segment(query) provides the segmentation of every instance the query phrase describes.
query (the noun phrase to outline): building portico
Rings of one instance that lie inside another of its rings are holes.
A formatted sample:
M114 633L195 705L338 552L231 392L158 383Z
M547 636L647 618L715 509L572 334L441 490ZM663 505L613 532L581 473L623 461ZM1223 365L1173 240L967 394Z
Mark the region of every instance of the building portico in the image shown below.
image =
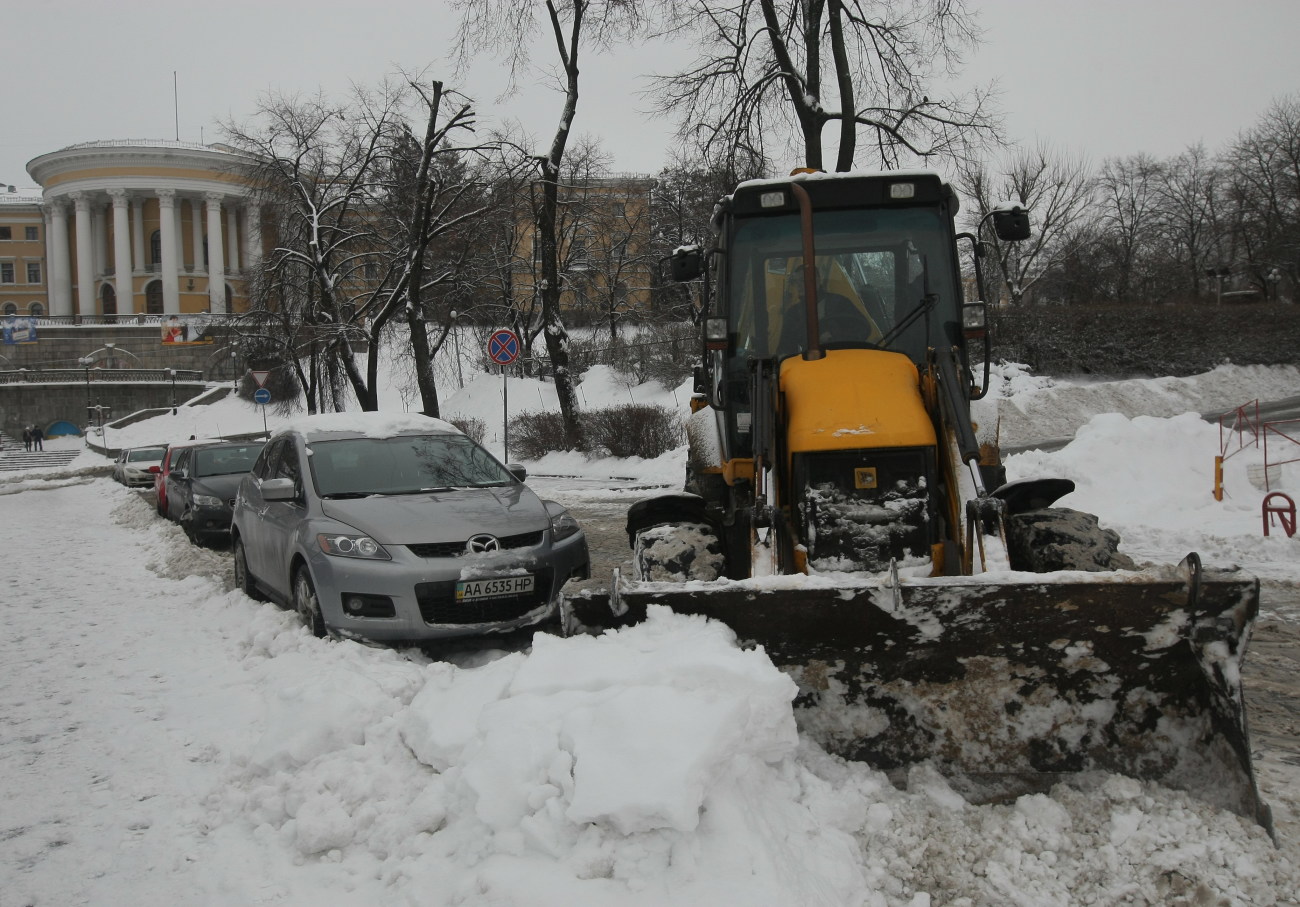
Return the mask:
M262 259L260 214L240 170L245 158L225 146L136 140L82 143L37 157L28 163L28 172L43 189L40 205L44 223L45 283L49 316L159 315L210 312L215 314L243 310L247 305L245 271Z

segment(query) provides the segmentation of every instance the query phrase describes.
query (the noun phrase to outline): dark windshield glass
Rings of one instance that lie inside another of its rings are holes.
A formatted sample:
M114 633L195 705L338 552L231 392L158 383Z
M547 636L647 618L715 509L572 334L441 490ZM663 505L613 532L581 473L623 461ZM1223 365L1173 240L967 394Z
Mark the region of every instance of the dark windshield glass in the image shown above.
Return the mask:
M244 473L250 470L262 448L262 444L200 449L194 453L194 475L200 477Z
M483 448L463 435L429 435L386 438L365 438L313 442L309 460L317 491L322 496L363 494L402 494L437 488L498 486L516 484L515 478Z
M942 212L934 208L890 208L818 212L814 215L815 261L821 344L879 345L922 301L927 289L938 297L926 338L924 317L890 339L887 347L906 354L919 364L928 345L941 346L956 342L960 319L960 300L953 282L949 241ZM799 216L793 215L738 220L728 257L730 270L730 328L736 335L732 354L742 363L751 357L788 356L807 347L806 311L803 304L805 277Z

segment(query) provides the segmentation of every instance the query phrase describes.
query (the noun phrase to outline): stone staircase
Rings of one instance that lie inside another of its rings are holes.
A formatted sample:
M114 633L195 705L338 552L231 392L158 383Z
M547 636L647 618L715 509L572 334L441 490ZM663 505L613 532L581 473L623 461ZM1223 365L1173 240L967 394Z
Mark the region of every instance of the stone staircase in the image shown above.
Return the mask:
M24 450L21 438L14 438L6 433L0 431L0 472L14 472L49 467L66 466L82 452L78 448L35 451Z

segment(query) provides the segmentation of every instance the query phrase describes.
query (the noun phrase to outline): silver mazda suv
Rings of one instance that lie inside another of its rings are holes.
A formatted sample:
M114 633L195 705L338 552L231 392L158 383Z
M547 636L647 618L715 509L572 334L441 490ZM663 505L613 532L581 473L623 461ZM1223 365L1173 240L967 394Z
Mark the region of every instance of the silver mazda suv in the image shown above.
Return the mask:
M273 433L252 469L242 480L235 500L232 533L235 584L250 597L268 598L297 610L313 633L383 641L417 641L509 631L545 622L557 613L559 593L566 580L589 578L590 566L586 537L577 523L559 503L540 500L524 483L524 468L504 465L450 423L416 414L339 413L300 417Z

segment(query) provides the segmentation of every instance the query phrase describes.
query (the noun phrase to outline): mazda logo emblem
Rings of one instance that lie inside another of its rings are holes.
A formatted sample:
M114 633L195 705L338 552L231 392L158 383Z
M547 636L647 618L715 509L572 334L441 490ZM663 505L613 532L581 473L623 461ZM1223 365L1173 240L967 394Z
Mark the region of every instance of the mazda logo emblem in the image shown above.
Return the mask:
M480 534L474 536L469 539L466 545L466 551L471 554L495 552L500 550L500 544L498 539L492 535L484 534Z

